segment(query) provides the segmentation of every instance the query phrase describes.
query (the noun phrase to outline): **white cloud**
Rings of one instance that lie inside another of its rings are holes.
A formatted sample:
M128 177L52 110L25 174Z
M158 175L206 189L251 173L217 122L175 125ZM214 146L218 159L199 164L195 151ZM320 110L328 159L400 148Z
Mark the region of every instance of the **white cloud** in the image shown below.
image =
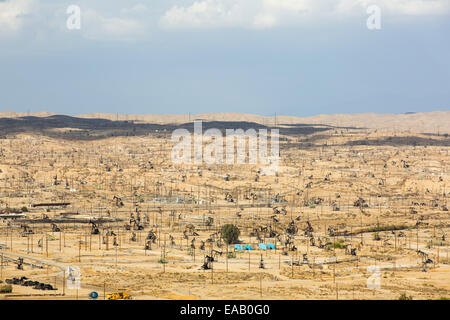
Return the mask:
M92 8L88 2L80 0L81 14L81 30L69 31L66 26L66 22L69 16L66 11L68 3L58 3L41 0L0 0L0 36L13 38L19 33L29 35L36 39L51 38L53 33L65 33L70 32L75 35L80 34L83 38L98 40L133 40L142 37L147 34L149 23L149 11L147 7L140 3L135 4L129 7L121 7L120 4L111 10L107 4L99 8L105 8L105 11Z
M242 1L232 0L205 0L203 1L196 1L190 6L186 7L175 5L168 11L165 14L161 20L161 25L168 28L181 26L196 27L209 27L232 26L244 26L246 23L249 15L253 13L253 6L259 1L255 0Z
M148 7L141 3L139 3L130 8L125 8L121 9L121 13L126 14L144 14L148 12Z
M127 14L134 11L132 7L131 10L127 9L122 9L122 14L117 16L107 17L91 9L82 10L81 20L82 24L81 29L83 34L86 38L99 40L112 38L122 40L129 40L144 35L147 28L145 21L136 17L130 16Z
M450 1L446 0L339 0L338 12L350 12L360 8L366 8L370 5L377 5L388 13L396 15L432 15L449 14L450 6Z
M450 1L446 0L398 0L394 1L390 0L383 0L381 5L389 10L389 11L396 12L400 14L411 15L423 15L448 14L450 6Z
M9 34L16 31L20 30L24 23L24 16L31 13L35 5L35 0L7 0L5 1L0 1L0 33Z
M364 14L367 7L373 4L378 4L387 14L400 15L424 15L449 14L450 0L444 0L197 0L188 6L173 6L167 11L160 20L160 25L165 28L196 28L231 27L265 28L288 24L294 24L307 19L313 19L322 15L339 14Z

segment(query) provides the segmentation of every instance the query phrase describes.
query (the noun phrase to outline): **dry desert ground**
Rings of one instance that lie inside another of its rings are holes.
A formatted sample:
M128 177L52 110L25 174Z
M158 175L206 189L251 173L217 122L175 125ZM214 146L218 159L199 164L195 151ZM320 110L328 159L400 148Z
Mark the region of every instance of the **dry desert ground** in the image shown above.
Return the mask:
M10 115L0 119L0 220L1 288L14 278L26 277L30 280L51 285L56 290L44 290L12 283L12 292L0 293L0 299L87 299L90 292L97 291L101 300L107 294L123 289L135 299L400 299L435 299L450 298L449 222L450 166L449 111L424 119L411 114L410 125L393 115L391 128L388 118L360 118L313 119L308 122L280 117L275 121L249 117L224 117L204 117L205 123L218 128L280 128L280 162L277 174L264 174L260 164L174 164L171 160L171 131L182 126L192 130L191 119L173 117L172 122L141 120L77 118L44 114L40 117ZM238 244L226 244L220 230L227 224L236 225L240 232ZM78 267L81 273L79 290L72 287L66 281L69 266ZM260 244L270 244L274 249L261 249Z

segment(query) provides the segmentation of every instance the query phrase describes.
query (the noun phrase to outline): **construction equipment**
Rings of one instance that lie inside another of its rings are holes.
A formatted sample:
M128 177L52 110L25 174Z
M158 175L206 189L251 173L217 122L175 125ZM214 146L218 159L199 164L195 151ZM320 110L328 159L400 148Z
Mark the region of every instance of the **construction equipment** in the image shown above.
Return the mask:
M117 291L110 294L107 294L107 299L110 300L131 300L132 298L132 297L129 293L125 292L128 290L124 289L118 289Z

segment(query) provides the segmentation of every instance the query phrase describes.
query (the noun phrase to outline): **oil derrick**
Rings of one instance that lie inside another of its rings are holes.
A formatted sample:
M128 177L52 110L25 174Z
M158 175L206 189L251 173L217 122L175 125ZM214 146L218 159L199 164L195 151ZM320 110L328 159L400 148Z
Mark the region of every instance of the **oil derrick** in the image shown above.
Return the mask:
M157 238L156 234L154 233L153 229L149 231L147 236L146 240L151 241L152 243L156 243L155 242Z
M132 223L133 229L136 230L143 230L144 228L144 227L141 223L136 220L133 220Z
M204 262L201 268L204 270L208 270L212 269L212 262L216 261L215 260L213 256L206 255L204 261Z
M112 236L115 237L116 235L113 230L110 230L106 231L106 235L108 236Z
M314 230L309 221L306 221L307 225L307 226L304 231L305 236L307 236L311 235L314 231Z
M279 235L271 228L273 227L269 226L269 233L268 237L271 238L277 237Z
M326 247L324 246L321 238L319 236L318 238L318 248L324 249L322 248Z
M54 223L52 223L52 232L60 232L60 228Z
M257 200L257 195L254 193L252 192L248 195L249 194L245 195L245 199L248 200Z
M225 199L224 200L228 202L234 202L234 200L231 194L227 192L225 196Z
M19 270L23 270L23 258L18 258L17 263L17 269Z
M350 255L355 256L356 256L356 248L350 248L350 252L349 250Z
M218 256L222 256L223 252L222 251L218 251L213 249L211 251L212 256L215 258Z
M354 202L354 206L357 207L364 208L368 208L368 204L366 202L363 198L360 197Z
M24 237L25 237L31 234L34 234L33 230L27 225L26 224L22 224L21 226L23 229L23 231L21 235Z
M208 217L205 223L207 227L208 226L212 226L214 223L214 218L210 217Z
M332 204L332 210L335 211L340 211L340 207L338 203L335 201L333 201Z
M199 235L195 230L195 226L192 224L188 224L190 225L187 225L185 230L186 234L186 235L193 236L199 236Z
M96 235L100 233L99 229L96 223L92 221L90 221L91 225L91 233L92 235Z
M288 229L287 227L286 231L289 235L293 235L297 234L298 230L298 227L296 226L294 221L292 220L288 225Z
M124 206L123 202L121 198L115 195L113 197L114 202L115 200L115 205L118 207L122 207Z
M330 236L334 236L336 235L336 231L335 228L334 228L330 226L329 228L328 226L327 232L328 230L328 235Z
M309 242L310 240L310 245L313 246L317 245L315 243L315 239L313 235L311 233L310 237Z

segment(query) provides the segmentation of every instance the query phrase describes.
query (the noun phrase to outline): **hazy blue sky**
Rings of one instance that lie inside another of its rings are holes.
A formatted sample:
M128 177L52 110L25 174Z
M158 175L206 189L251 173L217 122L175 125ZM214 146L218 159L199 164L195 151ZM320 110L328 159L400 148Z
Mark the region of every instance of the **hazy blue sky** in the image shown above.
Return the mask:
M363 112L392 113L450 110L450 0L183 0L122 1L110 0L93 1L83 0L0 0L0 110L21 111L45 111L73 114L96 112L139 114L162 113L242 112L268 115L279 114L303 116L325 113L359 113ZM81 7L81 30L68 30L66 9L71 3ZM366 25L369 14L365 11L370 4L377 4L381 10L381 30L369 30Z

